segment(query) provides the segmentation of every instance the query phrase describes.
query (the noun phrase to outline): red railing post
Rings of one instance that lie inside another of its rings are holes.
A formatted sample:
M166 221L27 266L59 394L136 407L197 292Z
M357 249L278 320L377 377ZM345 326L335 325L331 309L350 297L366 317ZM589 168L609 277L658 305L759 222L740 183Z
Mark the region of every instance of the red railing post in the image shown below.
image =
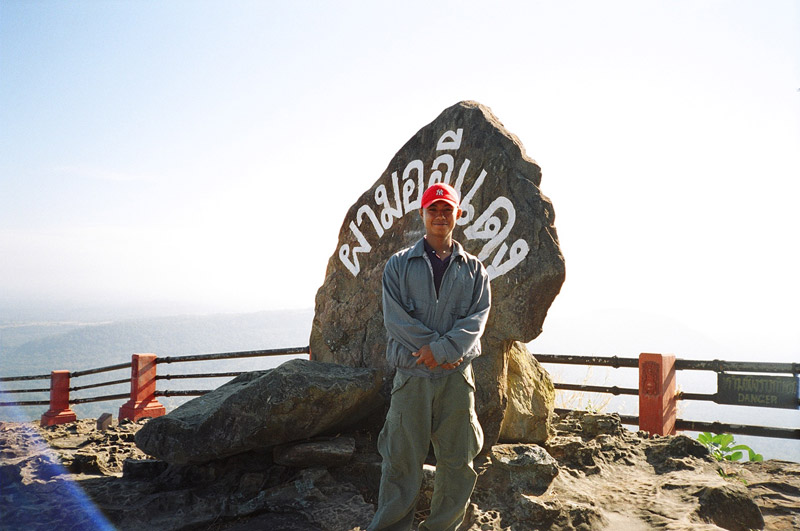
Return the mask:
M131 368L131 399L119 408L119 419L137 420L147 417L157 417L166 414L165 407L158 402L155 397L156 385L156 354L133 354Z
M675 355L643 353L639 357L639 429L656 435L674 435L676 419L676 384Z
M65 370L53 370L51 374L50 399L50 408L46 413L42 415L40 422L41 426L49 426L77 421L77 415L69 408L70 371Z

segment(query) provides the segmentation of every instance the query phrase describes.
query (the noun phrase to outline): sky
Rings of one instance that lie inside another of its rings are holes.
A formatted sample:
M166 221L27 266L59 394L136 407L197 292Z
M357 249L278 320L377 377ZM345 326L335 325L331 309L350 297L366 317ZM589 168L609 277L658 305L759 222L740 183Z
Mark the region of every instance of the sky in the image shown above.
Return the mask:
M382 173L400 146L444 109L462 100L477 100L489 107L543 169L542 190L552 200L568 278L551 308L540 345L564 353L606 353L605 350L682 349L693 354L760 361L800 361L800 4L794 1L400 2L141 1L0 1L0 298L12 305L26 300L75 305L180 301L210 313L312 307L346 211ZM595 352L563 352L596 344Z

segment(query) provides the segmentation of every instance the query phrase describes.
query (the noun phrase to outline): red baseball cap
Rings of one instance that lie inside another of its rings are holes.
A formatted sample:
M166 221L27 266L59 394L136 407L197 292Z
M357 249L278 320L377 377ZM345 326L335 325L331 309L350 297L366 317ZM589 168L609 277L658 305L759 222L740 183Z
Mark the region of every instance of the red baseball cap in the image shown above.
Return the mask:
M433 203L439 201L443 201L451 205L456 209L460 208L460 202L457 193L453 187L444 183L435 183L425 191L422 197L421 204L422 208L427 208Z

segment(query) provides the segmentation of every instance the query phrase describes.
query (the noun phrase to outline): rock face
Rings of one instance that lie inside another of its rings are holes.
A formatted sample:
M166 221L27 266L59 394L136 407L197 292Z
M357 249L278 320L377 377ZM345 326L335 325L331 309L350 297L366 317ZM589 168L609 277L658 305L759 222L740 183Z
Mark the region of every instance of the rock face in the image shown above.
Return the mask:
M300 443L292 443L276 446L273 451L273 458L275 463L283 466L308 467L318 466L327 468L344 465L351 460L355 451L355 440L351 437L337 437L329 440L312 441Z
M111 426L105 433L94 430L94 421L86 419L73 424L43 428L30 424L0 423L0 509L2 529L93 529L110 526L121 531L199 529L246 531L258 529L357 531L365 529L374 514L381 469L373 435L358 424L338 436L323 436L204 463L179 465L148 459L133 445L134 432L153 420ZM545 445L525 444L497 445L475 462L479 477L461 531L616 529L668 529L692 531L699 529L797 529L800 522L800 463L773 460L751 463L713 462L704 446L685 436L650 438L622 429L618 416L575 412L555 421L555 433ZM417 523L429 510L435 475L435 461L425 464L422 491L417 509ZM94 456L102 466L92 472L74 467L75 455Z
M166 415L152 420L136 436L136 444L146 453L171 463L201 463L261 448L307 438L356 421L380 403L379 392L381 381L379 370L361 369L297 359L285 363L272 370L246 373L213 391L188 402Z
M458 220L454 237L470 252L483 261L491 279L493 304L483 341L483 355L475 362L478 411L488 446L498 439L506 405L506 376L508 352L514 341L529 342L539 335L548 309L560 289L565 277L564 260L559 247L552 204L540 191L541 170L526 154L519 140L506 130L488 108L474 102L461 102L443 111L441 115L414 135L396 154L378 180L350 207L342 224L336 249L329 261L323 286L318 290L310 346L313 359L356 367L375 367L386 371L385 350L386 341L381 304L381 280L384 264L393 253L416 242L425 232L419 213L422 191L433 183L442 181L452 184L460 194L464 216Z

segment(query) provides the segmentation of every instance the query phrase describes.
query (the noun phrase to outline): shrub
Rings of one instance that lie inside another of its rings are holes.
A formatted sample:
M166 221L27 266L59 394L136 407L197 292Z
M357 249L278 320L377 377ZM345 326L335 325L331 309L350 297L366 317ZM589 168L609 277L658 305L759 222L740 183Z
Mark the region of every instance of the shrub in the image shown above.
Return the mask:
M708 432L704 432L697 435L697 440L707 447L714 458L718 461L739 461L744 455L745 450L748 455L749 461L763 461L763 456L753 451L748 445L734 445L735 443L733 435L727 433L719 434L713 434Z

